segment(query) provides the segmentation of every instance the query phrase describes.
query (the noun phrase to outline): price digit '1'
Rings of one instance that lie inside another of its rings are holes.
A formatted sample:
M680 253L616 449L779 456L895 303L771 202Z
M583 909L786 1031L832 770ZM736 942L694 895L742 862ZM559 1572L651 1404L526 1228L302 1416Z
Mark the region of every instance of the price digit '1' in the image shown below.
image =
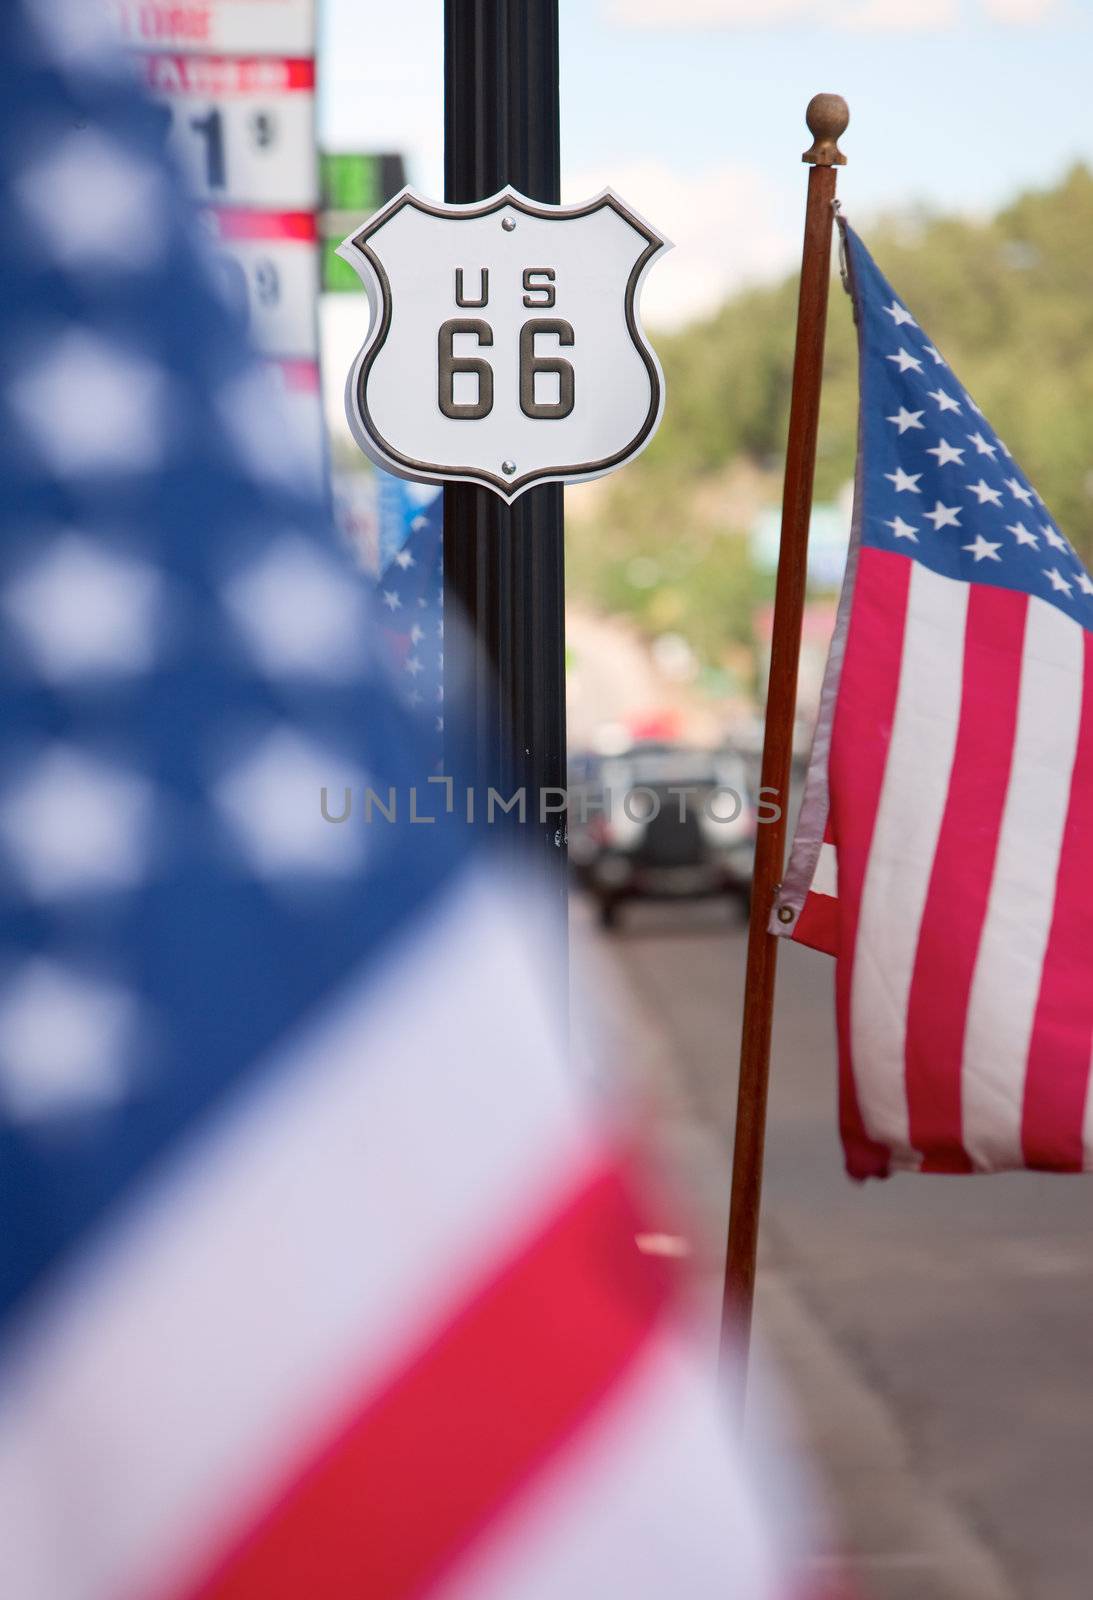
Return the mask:
M438 337L438 405L444 416L454 419L480 419L489 414L493 404L493 371L484 359L474 357L458 357L453 354L454 339L457 334L471 334L476 336L480 346L492 346L493 332L489 324L482 319L457 318L445 321L440 327ZM477 400L473 402L457 402L455 398L455 377L459 374L473 374L478 380Z
M215 106L203 117L190 117L190 125L194 132L204 136L206 160L206 184L209 189L223 189L226 185L226 177L222 114Z

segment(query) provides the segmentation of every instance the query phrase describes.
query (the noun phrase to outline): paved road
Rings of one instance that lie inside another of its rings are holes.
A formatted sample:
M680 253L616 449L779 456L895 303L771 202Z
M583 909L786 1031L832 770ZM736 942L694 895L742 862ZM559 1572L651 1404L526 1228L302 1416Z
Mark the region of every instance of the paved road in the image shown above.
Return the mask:
M903 1177L856 1187L843 1176L835 1122L835 1069L830 964L813 952L786 947L780 975L760 1269L760 1314L766 1339L802 1419L863 1594L883 1600L1083 1600L1093 1593L1093 1179L1017 1175L995 1178ZM596 933L586 906L575 912L600 958L621 975L613 1003L615 1021L658 1097L666 1142L686 1169L707 1242L724 1227L744 956L744 931L725 908L634 906L616 936Z

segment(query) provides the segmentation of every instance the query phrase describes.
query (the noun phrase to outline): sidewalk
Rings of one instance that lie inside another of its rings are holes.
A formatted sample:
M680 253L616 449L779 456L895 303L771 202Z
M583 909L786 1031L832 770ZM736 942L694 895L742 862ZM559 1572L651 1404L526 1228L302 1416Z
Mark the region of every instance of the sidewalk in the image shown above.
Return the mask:
M754 1390L768 1389L768 1368L783 1404L761 1405L768 1434L772 1416L785 1415L784 1437L775 1441L775 1460L804 1452L827 1511L809 1536L803 1564L817 1594L833 1590L870 1600L1024 1600L967 1513L948 1499L914 1449L894 1406L871 1377L859 1350L834 1335L808 1297L807 1272L801 1272L793 1242L768 1208L763 1224L757 1302ZM575 905L575 949L591 940L591 963L602 970L590 984L616 1060L622 1060L650 1110L650 1128L658 1157L682 1186L693 1214L685 1228L698 1280L698 1312L703 1338L715 1360L729 1177L728 1155L712 1125L709 1099L681 1064L682 1050L669 1019L617 957L618 949L595 935L583 904ZM722 1119L736 1090L734 1084L718 1087L717 1121ZM726 1059L733 1056L734 1043L727 1029L723 1043Z

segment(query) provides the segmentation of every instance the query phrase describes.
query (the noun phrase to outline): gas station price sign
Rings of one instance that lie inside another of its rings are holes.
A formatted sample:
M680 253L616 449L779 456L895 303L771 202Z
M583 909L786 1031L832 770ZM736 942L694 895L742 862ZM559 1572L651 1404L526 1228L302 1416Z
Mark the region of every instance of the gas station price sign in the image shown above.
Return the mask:
M208 204L290 211L313 210L318 203L318 179L314 139L314 59L207 57L180 54L147 56L143 65L149 92L166 106L171 116L170 141L195 198Z
M315 131L315 0L111 0L122 42L130 51L148 93L169 113L168 142L191 195L199 202L201 222L215 241L225 289L245 315L255 347L263 355L301 371L299 363L316 362L320 250L318 226L319 178ZM306 393L318 393L317 371ZM293 393L306 391L294 382Z

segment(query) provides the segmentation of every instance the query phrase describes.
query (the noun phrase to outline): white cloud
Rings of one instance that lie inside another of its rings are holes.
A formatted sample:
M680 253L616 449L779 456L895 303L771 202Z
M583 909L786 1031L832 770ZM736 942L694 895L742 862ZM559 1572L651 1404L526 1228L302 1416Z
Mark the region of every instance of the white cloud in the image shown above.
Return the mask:
M426 193L439 198L443 190L443 7L434 0L402 0L384 21L377 6L360 5L359 0L325 0L319 9L320 57L323 67L323 91L320 97L321 142L328 149L367 149L405 152L411 160L410 180Z
M612 0L608 16L615 25L643 28L679 29L769 27L793 22L857 30L937 31L955 27L963 12L972 23L986 19L1006 24L1037 25L1060 13L1059 0L978 0L977 4L962 7L959 0L843 0L818 17L811 0Z
M959 10L956 0L860 0L860 3L849 5L837 14L838 25L854 29L867 29L917 31L944 29L954 26L958 19Z
M1037 25L1059 14L1058 0L982 0L983 7L990 19L1001 23L1021 25Z
M676 246L651 267L642 292L641 314L647 329L674 328L715 309L729 293L743 284L768 279L793 267L800 241L782 229L770 189L757 172L740 166L724 166L697 173L682 172L660 161L646 161L600 171L576 171L564 182L563 201L572 204L587 199L608 184Z
M621 24L640 27L682 26L693 27L761 26L808 16L813 9L808 0L613 0L610 12L611 21Z
M609 18L618 25L657 28L721 28L770 27L792 22L826 25L838 28L928 30L948 28L956 24L960 9L958 0L843 0L842 4L829 7L820 19L811 0L613 0ZM985 0L988 10L1002 12L1045 12L1055 0Z

